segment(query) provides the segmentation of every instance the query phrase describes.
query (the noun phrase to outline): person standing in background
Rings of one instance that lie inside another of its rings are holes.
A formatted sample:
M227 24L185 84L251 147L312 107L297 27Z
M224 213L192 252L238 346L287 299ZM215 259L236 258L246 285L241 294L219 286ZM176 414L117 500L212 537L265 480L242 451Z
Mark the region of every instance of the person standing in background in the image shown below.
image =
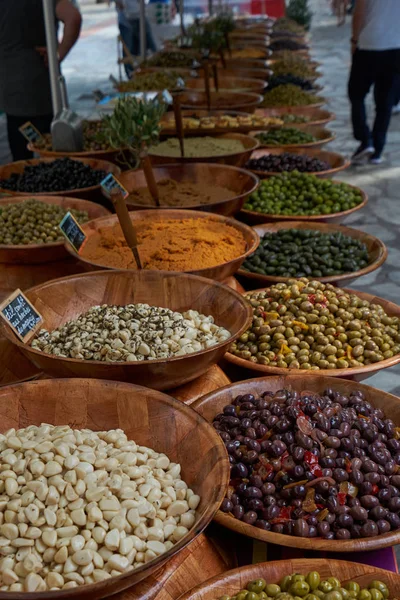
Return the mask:
M351 111L354 136L360 143L352 158L353 164L361 164L368 159L371 164L380 164L382 160L382 152L385 144L393 107L396 101L400 71L400 0L356 0L354 11L351 44L353 57L348 89L349 98L351 103ZM373 85L376 110L375 122L371 133L367 121L365 105L365 98Z
M18 129L29 120L41 133L48 133L53 119L50 81L47 61L46 40L42 0L0 0L0 110L6 114L9 145L14 161L32 158L33 154L26 148L27 142ZM58 48L59 61L62 62L78 39L81 26L81 14L69 0L54 0L56 18L64 24L63 35Z

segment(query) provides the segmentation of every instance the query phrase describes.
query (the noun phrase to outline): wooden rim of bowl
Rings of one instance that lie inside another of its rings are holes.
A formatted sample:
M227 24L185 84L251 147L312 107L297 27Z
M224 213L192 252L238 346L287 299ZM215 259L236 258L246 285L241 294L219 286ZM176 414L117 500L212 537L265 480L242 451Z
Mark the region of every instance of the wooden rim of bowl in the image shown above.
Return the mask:
M310 371L293 369L276 367L271 367L267 365L263 365L246 360L233 354L228 351L223 358L229 362L245 369L268 375L289 375L310 374L307 376L324 376L338 378L344 378L356 375L369 374L388 368L400 363L400 353L376 363L365 365L358 367L352 367L344 369L321 369L317 371ZM350 294L355 295L371 304L377 304L382 306L388 316L400 316L400 306L374 295L347 288L340 288L344 291ZM267 288L263 288L246 292L245 295L267 290L269 286Z
M117 154L122 150L110 147L106 149L100 150L92 150L72 152L66 152L50 150L36 146L32 143L29 143L27 147L30 151L39 154L45 158L62 158L66 156L79 158L95 158L105 154Z
M315 392L316 390L312 383L319 382L324 389L329 387L343 391L356 389L364 391L367 397L378 394L382 396L381 407L384 411L386 406L400 406L398 397L358 382L329 376L327 375L333 371L312 371L312 377L305 375L306 371L297 371L296 375L293 370L277 369L282 372L291 371L286 373L274 373L270 376L265 376L246 380L230 384L207 394L193 403L191 407L202 415L204 414L203 407L209 405L213 406L221 395L228 390L232 391L235 395L249 393L249 388L257 393L278 388L286 387L290 389L293 384L300 384L307 390ZM245 523L219 510L214 518L217 523L229 529L248 537L283 546L298 548L305 550L337 552L354 552L364 550L375 550L396 545L400 540L400 529L394 530L388 533L366 538L345 540L326 540L320 537L311 538L299 537L267 531ZM215 406L215 414L219 413L219 407ZM340 370L342 375L344 370Z
M90 209L96 208L97 211L105 213L101 216L107 216L111 215L110 211L101 205L92 201L70 197L32 194L31 196L12 196L0 198L0 207L11 204L17 204L31 200L37 200L44 203L62 206L65 202L65 208L69 208L69 204L73 205L74 204L80 206L75 210L85 210L89 213ZM60 240L52 243L40 244L25 244L15 245L0 244L0 252L3 250L24 251L22 250L34 251L39 248L45 248L51 251L53 249L64 245L64 240ZM88 222L97 218L101 218L100 216L91 218L89 214L89 218Z
M227 571L220 575L215 576L198 585L188 592L182 595L179 600L202 600L221 597L222 590L231 591L226 589L226 585L233 586L239 591L251 580L261 577L272 583L278 583L281 577L287 574L298 573L305 574L313 570L322 571L328 573L323 578L336 576L343 584L349 581L359 581L360 585L367 586L367 577L370 582L375 578L386 582L391 592L390 598L398 596L400 587L400 578L397 573L361 563L341 560L321 558L304 558L287 559L244 566ZM341 575L343 569L347 572L345 576ZM396 589L392 590L395 582Z
M365 191L362 189L342 181L338 180L331 180L332 184L337 185L343 183L354 189L359 191L361 194L362 202L353 208L341 212L317 215L286 215L270 214L242 209L241 212L243 215L259 219L264 216L267 223L268 220L277 221L312 221L317 222L323 220L327 220L335 218L343 218L365 207L368 201L368 197Z
M295 110L295 107L287 107L286 109L274 108L257 108L254 114L256 115L274 118L279 118L286 114L291 114L303 116L311 116L311 120L305 123L288 123L284 125L296 127L302 126L303 128L307 126L312 127L319 126L323 127L328 123L336 119L336 114L326 109L320 108L313 108L309 110L305 106L298 109L300 110ZM272 114L268 114L269 111Z
M216 287L223 290L236 297L236 300L245 308L247 315L246 322L234 333L229 338L210 347L191 354L190 356L201 356L212 350L216 350L231 343L247 330L252 321L252 311L251 307L241 294L232 288L220 282L189 273L185 272L185 276L196 279L208 284L212 283ZM32 292L56 285L59 281L70 281L74 279L83 279L112 273L115 275L121 274L126 275L128 270L108 270L93 271L51 280L28 289L26 292ZM11 342L21 348L25 349L29 348L29 352L41 356L46 355L46 358L57 361L60 357L42 352L33 348L29 345L22 343L12 331L2 322L0 322L0 332ZM100 365L104 367L105 362L96 360L85 361L68 357L62 357L62 360L68 363L75 363L82 364L82 362L95 366ZM152 365L165 363L178 362L185 359L189 355L184 355L162 359L155 359L151 361ZM166 276L177 277L181 276L182 272L162 271L154 271L152 273L159 273L161 278ZM133 367L142 363L135 361L130 362L126 361L119 363L110 363L115 367L116 364L122 367ZM187 211L191 214L195 211ZM69 252L73 255L73 249ZM211 213L203 213L207 215Z
M180 171L186 167L193 169L198 165L204 166L209 171L225 169L231 172L237 173L249 179L249 186L252 180L253 185L250 190L241 193L224 200L221 200L206 204L201 205L197 204L189 205L190 208L211 206L218 205L222 206L233 201L249 195L256 191L260 182L256 174L246 169L234 166L215 163L183 163L179 164L175 163L172 163L153 167L153 173L155 173L158 169L163 170L167 169ZM130 200L129 202L129 196L126 201L128 207L140 207L141 210L146 210L145 206L141 204L136 204ZM128 174L130 171L125 171L120 178L121 183L124 184L124 175ZM158 207L165 210L173 207ZM151 210L158 210L156 206ZM173 173L171 173L171 179L173 179ZM187 209L189 206L185 206L183 209ZM141 172L139 170L133 172ZM174 210L179 210L178 208Z
M239 151L222 154L221 155L209 156L188 157L193 163L196 159L200 159L199 160L208 158L213 159L222 159L225 157L230 157L239 156L246 153L250 150L255 150L260 146L260 142L252 136L239 133L230 132L228 133L220 134L213 136L209 136L221 139L231 139L238 140L243 142L243 149ZM162 154L158 154L150 149L149 152L149 156L167 158L181 158L179 157L169 157ZM250 140L252 141L254 140L258 143L253 147L251 147ZM245 142L249 143L249 147L245 147Z
M323 283L339 283L345 280L358 278L372 272L380 267L387 260L388 252L386 245L378 238L362 231L342 225L338 224L306 222L302 221L291 221L279 223L271 223L262 225L254 226L261 239L265 233L272 233L283 230L294 229L298 229L319 231L322 233L341 233L347 236L361 241L370 245L376 245L377 249L377 257L365 267L357 271L342 274L320 277L311 276L313 280L317 280ZM274 283L286 283L294 277L287 277L264 275L250 272L240 268L237 274L254 281L262 285L268 286Z
M233 75L225 76L223 75L223 71L220 70L218 79L219 85L219 89L223 94L225 89L228 91L248 92L261 93L261 95L268 86L268 82L261 79L248 77L244 78L232 76ZM232 81L236 81L238 85L228 88L224 88L224 81L230 82ZM187 90L201 91L203 88L189 85L184 87ZM201 78L191 80L194 82L200 82L205 85Z
M174 412L185 414L188 419L200 421L206 429L207 435L212 441L214 446L217 450L215 459L219 464L222 471L222 480L218 486L217 499L209 506L205 506L202 514L181 540L174 544L172 548L142 566L135 569L135 573L140 575L148 569L150 564L153 568L152 573L158 566L162 567L166 560L174 556L198 536L212 520L215 510L223 499L223 491L227 488L229 481L229 466L226 459L222 460L222 454L226 455L223 445L206 420L189 406L164 392L149 389L139 385L116 381L81 378L65 378L61 379L50 379L13 384L6 387L0 388L0 396L8 390L26 389L26 386L36 386L39 399L41 388L54 386L56 394L58 387L67 388L72 384L81 384L83 388L90 386L110 387L110 396L116 388L139 394L146 390L147 394L154 395L159 403L167 404ZM24 592L15 592L15 599L28 598L39 598L48 599L57 597L66 598L105 598L116 592L109 589L113 582L120 583L132 577L132 571L125 571L113 577L106 582L102 581L91 584L80 586L78 593L74 590L58 590L56 594L52 591L28 593ZM7 592L0 592L0 600L8 600L14 595ZM123 590L129 591L130 586L125 585L120 593L123 594Z
M9 171L11 176L12 171L11 167L15 166L17 167L34 166L43 163L49 163L54 162L58 158L40 158L38 159L31 159L24 161L17 161L0 167L0 194L3 194L11 196L30 196L35 195L64 196L68 196L68 193L74 192L74 194L85 193L96 190L100 188L100 183L96 185L84 188L73 188L68 190L64 190L56 192L27 192L15 191L1 188L1 174L6 167ZM93 170L103 170L108 173L112 173L117 176L121 173L121 169L112 162L93 158L85 158L71 157L71 160L89 165ZM67 157L58 157L61 159Z
M327 144L331 142L336 138L336 134L328 129L322 128L315 131L308 127L305 127L299 130L305 133L309 133L315 137L315 141L301 143L281 145L270 145L266 144L259 140L260 144L260 148L267 148L300 149L300 148L311 149ZM253 131L250 135L255 137L258 135L265 133L265 131L260 130L258 131ZM295 123L292 128L296 129Z
M311 149L306 148L284 147L275 147L266 148L262 155L263 147L258 149L253 153L255 154L254 158L259 158L263 155L268 154L279 155L287 152L298 155L305 155L313 158L317 158L330 164L330 168L326 170L313 172L307 172L307 174L314 175L318 177L329 177L350 167L351 161L343 155L333 152L310 148ZM248 169L261 179L275 176L280 174L279 172L267 171L263 171L252 169ZM334 161L340 162L339 166L333 167L332 165ZM252 155L249 160L253 160L253 155Z
M232 260L244 259L255 251L259 244L259 237L255 230L250 226L240 222L233 218L203 211L198 211L182 209L167 209L146 209L130 212L130 216L133 217L133 222L149 219L150 220L157 220L157 217L164 219L176 217L181 218L194 219L198 218L203 219L210 219L229 226L233 227L241 233L244 239L248 236L252 240L245 252ZM65 247L72 256L88 265L97 267L102 270L109 270L122 272L126 273L132 271L131 269L114 269L106 265L93 262L77 254L69 244L65 241ZM147 269L150 271L164 273L178 273L198 277L202 277L202 272L208 272L210 267L202 269L195 269L196 275L189 271L174 272L172 271L159 271L155 269ZM93 220L90 223L97 223L101 225L103 221L112 219L118 224L118 219L117 215L111 215ZM222 265L216 265L212 268L216 268ZM85 229L85 223L82 228Z

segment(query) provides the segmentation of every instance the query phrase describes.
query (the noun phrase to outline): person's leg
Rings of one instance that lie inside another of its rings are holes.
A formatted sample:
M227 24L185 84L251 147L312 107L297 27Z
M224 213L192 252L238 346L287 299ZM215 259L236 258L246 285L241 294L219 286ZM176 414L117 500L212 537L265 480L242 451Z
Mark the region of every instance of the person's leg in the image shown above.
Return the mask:
M374 93L376 108L376 115L372 134L375 150L373 158L379 160L386 142L386 137L390 122L393 107L396 101L398 79L399 59L400 51L396 50L380 51L380 69L377 75L374 89Z
M351 104L351 114L354 138L360 142L360 147L355 153L354 157L372 146L372 137L367 122L365 104L365 98L374 82L375 74L375 61L373 61L373 56L374 52L361 50L356 50L353 56L352 64L348 86L348 93Z
M135 56L140 56L140 22L139 18L135 18L130 20L131 30L132 30L130 52Z
M146 17L146 49L155 52L157 51L157 47L154 38L151 25L148 19Z
M129 23L126 19L125 21L119 20L118 24L121 37L129 52L131 52L132 38L132 31ZM127 78L130 79L132 75L133 69L133 65L125 62L124 67ZM123 55L125 59L128 58L123 45Z

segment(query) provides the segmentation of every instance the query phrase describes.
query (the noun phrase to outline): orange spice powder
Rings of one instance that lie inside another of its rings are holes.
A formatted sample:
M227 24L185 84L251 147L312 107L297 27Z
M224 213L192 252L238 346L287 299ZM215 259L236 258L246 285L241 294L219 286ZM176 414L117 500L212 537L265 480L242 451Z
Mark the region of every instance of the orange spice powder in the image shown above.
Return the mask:
M143 267L147 269L177 271L191 271L216 266L232 260L246 251L246 242L241 233L232 226L218 222L211 217L202 219L178 219L139 221L134 223L138 241L138 249ZM136 264L131 251L126 244L120 225L117 223L110 227L99 228L98 233L90 235L81 252L81 257L104 266L123 269L136 269Z

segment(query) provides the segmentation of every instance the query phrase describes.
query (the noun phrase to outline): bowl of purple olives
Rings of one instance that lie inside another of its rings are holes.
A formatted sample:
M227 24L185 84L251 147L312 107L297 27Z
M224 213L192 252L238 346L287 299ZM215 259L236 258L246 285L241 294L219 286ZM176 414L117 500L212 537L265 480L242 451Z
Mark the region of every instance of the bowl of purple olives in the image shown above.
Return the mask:
M229 385L199 399L191 406L211 423L225 443L231 468L231 477L228 491L215 518L218 523L241 534L270 543L318 551L347 552L374 550L400 543L400 400L395 396L356 382L319 376L288 375L248 380Z
M286 171L296 171L312 174L321 178L331 178L338 173L346 169L350 166L350 161L344 156L334 152L304 148L291 148L287 150L283 148L274 148L262 149L262 148L253 152L250 158L244 167L255 174L262 179L273 176Z

